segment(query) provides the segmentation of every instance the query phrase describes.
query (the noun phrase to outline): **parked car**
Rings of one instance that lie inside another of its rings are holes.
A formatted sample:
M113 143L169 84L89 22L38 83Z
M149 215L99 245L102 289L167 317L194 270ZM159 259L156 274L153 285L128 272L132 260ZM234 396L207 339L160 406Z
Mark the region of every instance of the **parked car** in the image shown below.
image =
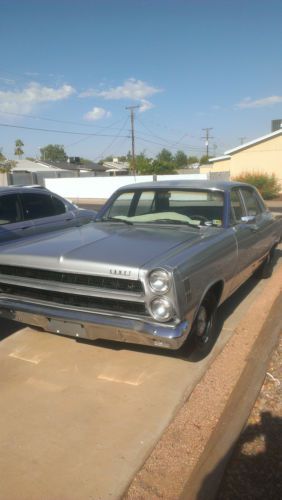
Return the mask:
M282 218L277 218L267 210L261 197L251 185L237 183L209 182L162 181L125 186L118 190L102 208L93 224L41 236L32 241L22 240L0 251L0 315L57 333L90 339L107 339L178 350L187 339L200 349L213 343L215 317L217 308L258 269L262 277L268 274L275 247L282 238Z
M0 187L0 243L31 235L56 229L88 223L95 218L97 212L90 210L84 210L77 207L68 201L44 188L38 186L34 187L14 186Z

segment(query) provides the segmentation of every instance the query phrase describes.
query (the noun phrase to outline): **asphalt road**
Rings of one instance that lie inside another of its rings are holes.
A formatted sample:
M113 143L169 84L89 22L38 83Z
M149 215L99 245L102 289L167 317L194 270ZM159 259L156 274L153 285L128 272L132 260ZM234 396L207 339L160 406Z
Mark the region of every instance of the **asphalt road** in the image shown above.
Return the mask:
M5 320L0 320L0 379L1 401L0 424L0 468L1 472L0 499L31 500L40 498L78 500L87 498L97 500L117 499L121 496L175 414L201 378L209 365L231 336L236 326L250 305L263 290L265 283L251 279L230 299L220 308L219 327L220 335L211 354L207 358L197 361L192 352L171 354L165 351L107 342L90 343L22 327Z

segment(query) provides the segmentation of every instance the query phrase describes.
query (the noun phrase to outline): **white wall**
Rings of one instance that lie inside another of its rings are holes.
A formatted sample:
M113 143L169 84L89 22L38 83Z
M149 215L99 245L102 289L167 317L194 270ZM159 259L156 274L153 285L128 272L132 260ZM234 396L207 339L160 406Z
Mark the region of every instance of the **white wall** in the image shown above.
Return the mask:
M149 175L147 176L136 176L100 177L66 178L45 178L45 186L52 191L66 198L75 199L108 199L113 192L120 187L130 184L152 181L154 176ZM185 175L166 175L158 176L158 180L203 180L207 179L207 174L187 174Z

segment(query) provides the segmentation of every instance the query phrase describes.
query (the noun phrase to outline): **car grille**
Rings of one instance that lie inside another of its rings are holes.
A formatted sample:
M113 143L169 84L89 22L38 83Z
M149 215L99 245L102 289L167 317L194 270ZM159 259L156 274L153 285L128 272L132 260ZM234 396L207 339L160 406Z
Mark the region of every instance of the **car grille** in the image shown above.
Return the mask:
M38 301L42 301L73 307L101 310L108 310L121 313L144 315L146 314L145 303L138 303L131 301L126 301L107 298L96 297L81 295L45 290L36 289L28 287L8 284L4 283L0 283L0 291L8 295L22 299L29 299Z
M142 293L143 289L141 281L137 280L123 279L115 277L104 277L100 276L69 273L45 270L45 269L28 268L16 266L6 266L0 265L0 273L3 275L9 275L9 276L54 282L66 284L77 285L102 289L106 289L116 291L122 291L134 293Z

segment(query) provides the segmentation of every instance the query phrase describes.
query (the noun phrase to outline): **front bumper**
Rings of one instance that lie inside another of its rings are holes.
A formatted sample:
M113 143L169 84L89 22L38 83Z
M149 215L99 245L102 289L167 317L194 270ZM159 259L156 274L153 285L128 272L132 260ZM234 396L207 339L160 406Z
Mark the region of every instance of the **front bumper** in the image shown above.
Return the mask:
M105 314L91 313L83 311L64 309L29 303L10 298L0 297L0 316L44 329L58 334L91 340L103 339L142 345L158 347L175 350L180 348L186 339L190 331L190 325L188 321L184 321L176 325L170 325L155 323L144 320L136 319L132 319Z

